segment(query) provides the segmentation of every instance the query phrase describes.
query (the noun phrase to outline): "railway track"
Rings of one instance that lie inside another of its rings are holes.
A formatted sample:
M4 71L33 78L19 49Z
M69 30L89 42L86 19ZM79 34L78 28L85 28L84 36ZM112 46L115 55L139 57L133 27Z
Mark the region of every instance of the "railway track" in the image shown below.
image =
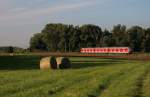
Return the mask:
M126 54L106 54L92 53L81 53L77 52L63 53L56 53L48 52L50 53L46 52L41 52L43 53L36 53L22 54L10 54L6 53L0 54L0 56L8 56L23 55L27 55L40 56L44 57L49 56L64 57L92 57L101 58L105 58L114 59L112 58L117 59L121 59L136 60L143 60L150 61L150 54L142 53L144 54L140 53Z

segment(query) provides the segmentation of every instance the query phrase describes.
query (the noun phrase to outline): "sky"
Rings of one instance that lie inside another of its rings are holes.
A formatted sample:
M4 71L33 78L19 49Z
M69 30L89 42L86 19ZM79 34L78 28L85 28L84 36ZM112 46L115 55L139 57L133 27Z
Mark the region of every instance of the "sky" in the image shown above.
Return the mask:
M144 27L150 27L150 0L0 0L0 46L16 46L26 48L30 45L29 44L30 39L33 35L34 34L39 32L43 29L46 24L51 23L58 23L71 24L78 25L89 24L93 24L98 25L104 29L105 28L111 29L114 25L119 24L123 24L128 26L128 27L132 26L137 25Z

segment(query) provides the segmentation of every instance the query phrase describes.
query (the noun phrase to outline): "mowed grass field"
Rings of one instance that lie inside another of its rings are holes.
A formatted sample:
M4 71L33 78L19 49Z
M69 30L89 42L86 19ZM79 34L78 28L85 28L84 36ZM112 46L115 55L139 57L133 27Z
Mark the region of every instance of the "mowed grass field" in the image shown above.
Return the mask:
M150 97L150 61L139 61L115 59L105 59L85 57L70 57L72 64L72 68L65 70L39 70L39 62L41 58L40 56L1 56L0 59L0 97Z

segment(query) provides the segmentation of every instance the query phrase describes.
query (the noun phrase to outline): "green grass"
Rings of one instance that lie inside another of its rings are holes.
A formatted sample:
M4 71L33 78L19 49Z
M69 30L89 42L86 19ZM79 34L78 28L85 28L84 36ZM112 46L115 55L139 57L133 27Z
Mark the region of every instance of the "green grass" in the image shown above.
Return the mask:
M116 59L104 59L85 57L71 57L70 59L72 63L72 68L67 70L48 70L44 71L39 69L39 62L41 58L40 56L1 56L0 59L0 97L150 97L150 62L122 60Z

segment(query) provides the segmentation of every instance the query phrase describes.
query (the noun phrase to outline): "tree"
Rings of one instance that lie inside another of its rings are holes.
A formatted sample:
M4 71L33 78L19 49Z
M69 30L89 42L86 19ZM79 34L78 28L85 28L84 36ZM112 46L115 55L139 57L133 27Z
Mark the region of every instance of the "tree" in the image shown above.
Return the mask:
M70 50L73 51L80 51L80 47L81 49L80 45L81 41L80 37L81 33L79 29L79 26L75 26L77 27L72 27L69 32L70 36L69 34L70 38L69 42L70 44Z
M59 45L59 41L60 43L62 33L64 33L64 25L62 24L47 24L43 30L42 31L43 35L43 39L46 45L47 45L48 51L59 51L59 48L61 48Z
M100 27L95 25L89 24L88 25L84 25L80 27L81 35L80 36L81 42L81 46L84 47L93 47L100 46L100 39L102 35L102 32Z
M149 28L145 30L142 44L142 48L143 52L150 52L150 28Z
M34 35L30 40L30 48L33 49L46 50L47 50L47 46L44 42L43 40L43 36L42 33L38 33L34 34Z
M101 40L101 46L104 47L110 47L115 45L115 40L112 36L112 32L111 34L106 28L103 32Z
M125 46L127 45L127 40L125 39L127 39L126 26L124 25L119 24L115 26L114 27L112 31L113 38L115 39L115 43L114 46ZM125 44L126 44L126 45L125 45Z
M14 52L14 48L11 46L9 47L8 48L8 53L13 53Z
M61 51L65 52L69 51L69 29L70 29L68 25L59 25L61 26L59 30L58 28L59 32L58 30L59 34L59 38L60 40L58 42L59 51Z
M131 27L127 32L128 32L128 37L129 45L132 49L134 51L140 51L143 49L141 47L143 39L143 32L144 32L143 28L142 28L138 26L133 26L135 27Z
M86 24L81 26L77 26L69 25L59 23L53 24L55 23L49 23L51 24L47 24L41 32L36 34L31 37L30 42L30 48L54 52L58 51L61 52L69 52L80 51L81 48L86 47L114 47L129 46L134 51L140 51L149 52L150 50L150 28L146 29L142 29L144 28L138 26L134 26L128 29L127 29L125 25L117 24L119 25L114 26L112 30L110 31L109 32L106 28L103 32L99 26L91 24Z

